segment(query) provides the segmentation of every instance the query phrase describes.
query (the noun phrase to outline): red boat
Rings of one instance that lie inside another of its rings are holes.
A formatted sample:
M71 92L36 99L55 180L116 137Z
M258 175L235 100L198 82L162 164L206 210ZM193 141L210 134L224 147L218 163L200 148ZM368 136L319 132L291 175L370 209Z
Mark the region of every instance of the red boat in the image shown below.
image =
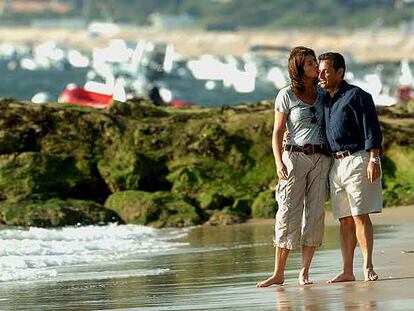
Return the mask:
M406 102L414 100L414 91L412 87L404 85L405 86L398 86L396 91L397 95L397 97L400 101L405 103Z
M108 107L112 104L113 100L113 95L104 94L86 90L81 87L67 87L58 98L58 102L77 104L82 106L86 106L103 109Z
M179 107L190 107L194 105L193 103L188 102L176 99L174 99L169 103L168 104L169 106L176 107L176 108Z
M58 102L62 103L66 103L77 104L83 106L87 106L101 109L109 107L113 101L113 94L105 94L87 90L85 88L77 86L68 86L62 93L58 98ZM162 106L169 106L177 108L182 107L189 107L195 105L192 103L176 99L172 99L171 101L167 103L163 102L162 104L155 101L153 102Z

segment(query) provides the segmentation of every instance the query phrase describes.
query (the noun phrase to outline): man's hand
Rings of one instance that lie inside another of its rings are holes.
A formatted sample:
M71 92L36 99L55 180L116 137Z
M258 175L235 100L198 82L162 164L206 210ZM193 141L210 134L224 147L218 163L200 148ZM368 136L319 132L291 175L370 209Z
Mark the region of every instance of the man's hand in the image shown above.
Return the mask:
M367 169L367 175L368 179L372 184L381 174L381 167L380 163L375 163L371 161L370 160Z

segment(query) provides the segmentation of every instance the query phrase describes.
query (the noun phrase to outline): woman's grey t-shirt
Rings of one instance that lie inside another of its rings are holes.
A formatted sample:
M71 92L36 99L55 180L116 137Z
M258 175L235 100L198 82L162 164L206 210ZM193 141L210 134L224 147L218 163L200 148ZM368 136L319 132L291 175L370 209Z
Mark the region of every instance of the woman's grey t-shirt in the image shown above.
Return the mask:
M275 110L287 114L287 120L286 125L290 135L290 137L287 144L302 146L306 144L325 144L326 142L325 135L322 128L323 120L323 105L322 101L325 91L321 88L317 86L317 97L315 103L312 105L307 104L298 98L294 93L291 86L286 87L281 89L278 94L275 100ZM315 113L313 113L311 107L315 107ZM316 117L316 122L312 123L313 118Z

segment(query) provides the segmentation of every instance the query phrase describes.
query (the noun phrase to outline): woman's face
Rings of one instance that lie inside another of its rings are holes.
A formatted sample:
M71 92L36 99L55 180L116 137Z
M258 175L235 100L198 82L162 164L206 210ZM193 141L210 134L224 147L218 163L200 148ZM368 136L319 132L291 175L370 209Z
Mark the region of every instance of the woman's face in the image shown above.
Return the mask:
M315 57L311 55L307 55L306 57L305 55L305 60L303 68L304 70L304 78L313 79L314 79L318 77L318 65Z

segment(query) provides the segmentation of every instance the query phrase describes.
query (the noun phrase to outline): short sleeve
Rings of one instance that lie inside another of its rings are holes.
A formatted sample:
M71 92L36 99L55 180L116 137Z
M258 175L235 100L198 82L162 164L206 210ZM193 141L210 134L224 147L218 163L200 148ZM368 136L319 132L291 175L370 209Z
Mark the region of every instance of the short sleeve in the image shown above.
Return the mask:
M286 88L282 88L278 93L275 100L275 111L277 111L282 112L287 114L289 113L290 103L290 97L288 91L290 89Z

